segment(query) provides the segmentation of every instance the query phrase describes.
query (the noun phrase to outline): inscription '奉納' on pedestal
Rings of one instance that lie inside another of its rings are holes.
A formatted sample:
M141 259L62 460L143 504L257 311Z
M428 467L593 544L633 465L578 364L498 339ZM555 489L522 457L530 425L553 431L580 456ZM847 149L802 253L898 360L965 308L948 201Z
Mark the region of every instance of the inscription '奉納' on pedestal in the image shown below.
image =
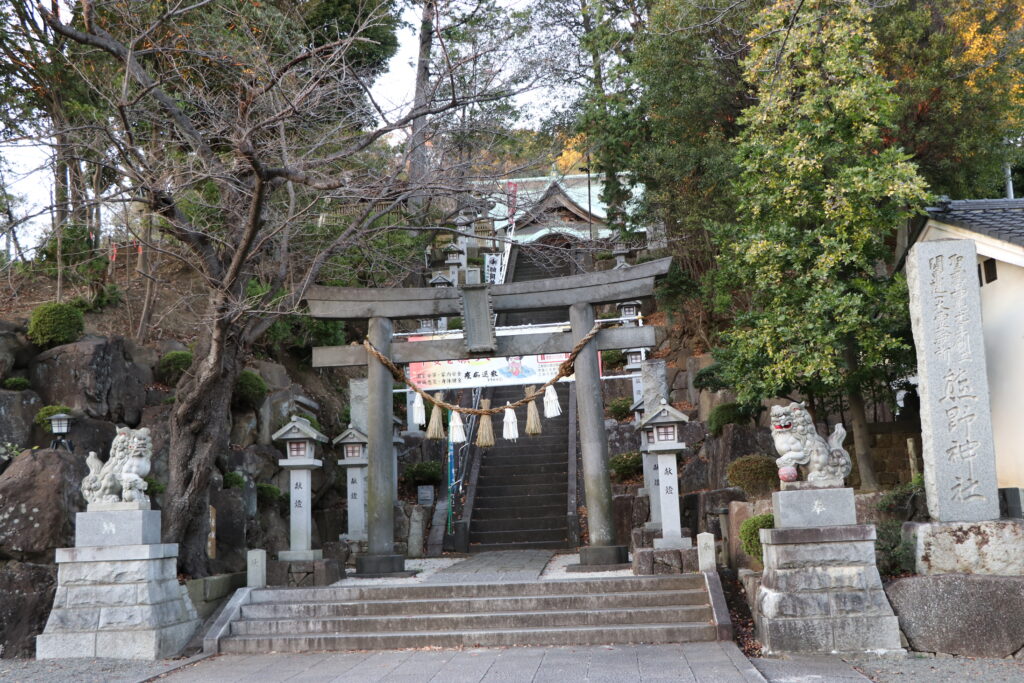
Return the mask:
M994 519L999 516L995 464L976 264L975 246L971 240L940 240L918 243L910 250L907 267L911 314L915 344L918 352L925 483L930 516L937 521L980 521Z

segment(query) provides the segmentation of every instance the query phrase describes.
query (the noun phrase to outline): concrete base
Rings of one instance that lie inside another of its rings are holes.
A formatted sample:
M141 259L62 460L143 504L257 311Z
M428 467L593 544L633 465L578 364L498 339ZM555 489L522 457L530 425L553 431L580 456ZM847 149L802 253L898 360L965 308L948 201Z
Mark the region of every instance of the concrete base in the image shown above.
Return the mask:
M302 561L268 561L266 567L266 581L268 586L302 587L327 586L345 578L344 566L335 559Z
M967 574L1013 576L1024 576L1024 519L1006 519L980 522L953 522L905 523L902 529L903 537L913 544L915 555L915 568L919 575Z
M698 572L699 562L697 548L675 549L636 548L633 552L631 567L635 575L664 575L694 573Z
M757 595L755 615L758 637L767 653L902 652L898 622L885 595L875 563L874 547L875 529L873 524L824 527L761 529L760 536L764 551L765 568Z
M617 564L623 564L629 561L627 546L591 546L580 548L580 564L587 566Z
M404 562L406 558L402 555L366 555L356 557L356 575L393 575L405 571Z
M53 606L43 634L37 638L37 658L101 657L152 660L175 656L188 643L200 622L185 587L177 582L177 544L89 547L57 550L56 559L59 566L58 583Z
M566 573L581 573L618 571L631 569L632 563L624 563L623 564L595 565L572 564L565 567Z
M669 538L662 538L653 538L653 548L658 549L687 549L693 547L693 543L691 539L687 537Z

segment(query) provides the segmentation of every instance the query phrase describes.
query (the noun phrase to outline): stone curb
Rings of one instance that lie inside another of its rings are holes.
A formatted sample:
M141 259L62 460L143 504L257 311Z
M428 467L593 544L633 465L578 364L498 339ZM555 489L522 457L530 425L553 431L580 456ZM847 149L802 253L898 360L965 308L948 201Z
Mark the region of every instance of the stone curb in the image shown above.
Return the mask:
M717 571L706 571L702 573L704 577L718 641L732 641L734 633L722 585Z
M200 653L176 663L160 671L145 678L137 679L134 683L145 683L162 679L165 675L175 672L211 657L216 656L214 653L200 652Z

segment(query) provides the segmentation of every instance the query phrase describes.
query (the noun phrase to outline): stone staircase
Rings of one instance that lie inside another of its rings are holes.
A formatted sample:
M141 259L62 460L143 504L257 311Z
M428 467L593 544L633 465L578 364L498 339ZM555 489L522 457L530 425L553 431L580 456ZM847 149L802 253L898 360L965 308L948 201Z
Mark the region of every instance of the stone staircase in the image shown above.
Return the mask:
M563 549L568 547L567 499L568 485L568 385L562 384L556 387L564 415L557 418L543 419L543 405L537 406L542 415L543 434L532 437L524 435L526 407L517 410L521 437L515 443L500 438L501 417L495 416L496 445L483 453L480 468L469 534L470 552L516 549ZM523 396L523 386L497 387L493 392L492 405L502 405L507 401L517 400Z
M434 647L482 647L690 642L715 640L717 633L704 578L701 574L650 577L632 577L523 583L433 584L292 589L253 589L216 647L223 653L254 653L387 649Z

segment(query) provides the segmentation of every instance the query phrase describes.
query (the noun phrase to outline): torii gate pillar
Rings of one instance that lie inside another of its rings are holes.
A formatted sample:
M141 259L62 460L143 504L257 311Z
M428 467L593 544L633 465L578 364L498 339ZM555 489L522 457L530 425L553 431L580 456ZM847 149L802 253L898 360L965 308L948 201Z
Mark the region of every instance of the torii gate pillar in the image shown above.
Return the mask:
M367 358L368 374L367 426L368 451L367 486L367 516L368 550L367 555L356 558L357 573L362 575L389 574L404 571L404 556L394 554L394 511L395 471L393 464L393 425L392 376L388 369L371 355ZM383 355L390 356L393 329L391 319L382 317L371 317L368 326L368 339Z
M575 375L577 394L577 407L589 536L589 546L580 548L580 565L620 564L628 561L628 547L615 545L612 496L608 467L608 447L604 424L604 406L598 359L597 343L593 339L582 348L575 361ZM594 305L587 303L577 303L570 306L570 321L574 340L582 339L595 325Z

